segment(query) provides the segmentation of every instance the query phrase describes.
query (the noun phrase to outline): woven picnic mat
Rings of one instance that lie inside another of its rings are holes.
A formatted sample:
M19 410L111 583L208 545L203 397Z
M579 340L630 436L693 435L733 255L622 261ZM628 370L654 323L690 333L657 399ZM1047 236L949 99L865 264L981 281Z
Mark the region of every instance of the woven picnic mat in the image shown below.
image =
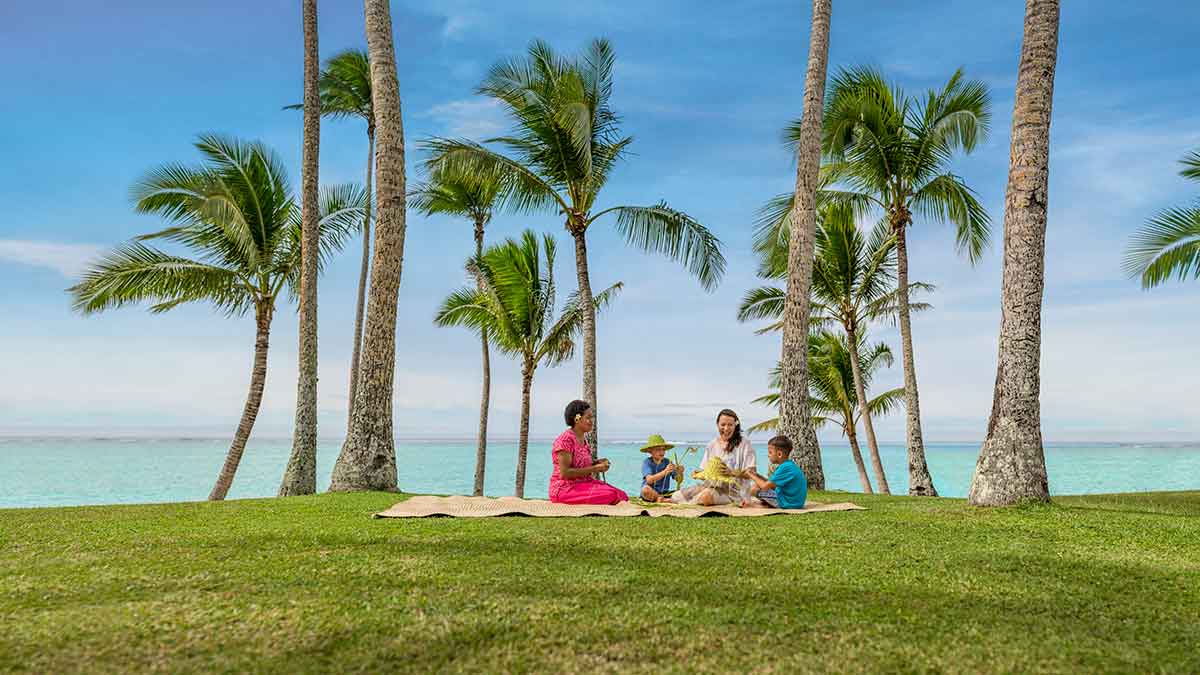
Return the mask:
M866 510L852 503L825 504L810 502L802 509L741 508L732 505L709 507L678 505L661 505L653 507L644 507L628 502L617 505L574 505L558 504L543 500L530 500L513 497L496 498L459 496L440 497L436 496L415 496L405 501L400 502L385 511L374 514L378 518L413 518L439 516L473 518L507 516L555 517L607 516L627 516L676 517L689 518L719 516L746 517L782 515L796 515L816 512Z

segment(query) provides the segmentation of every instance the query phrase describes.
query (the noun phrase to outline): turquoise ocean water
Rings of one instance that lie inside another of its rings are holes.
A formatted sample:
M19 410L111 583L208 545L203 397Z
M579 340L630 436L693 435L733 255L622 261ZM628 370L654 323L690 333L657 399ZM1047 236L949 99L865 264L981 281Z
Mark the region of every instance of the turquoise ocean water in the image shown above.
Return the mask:
M213 439L96 439L0 438L0 508L204 500L224 459L228 441ZM1071 494L1200 489L1200 444L1078 444L1048 444L1046 454L1052 494ZM410 493L469 494L473 484L475 445L473 441L398 441L399 487ZM229 496L239 498L274 496L287 460L291 442L285 439L251 439ZM927 446L927 460L937 488L943 496L966 496L980 444L934 444ZM490 443L485 494L497 496L513 494L516 442L494 440ZM630 492L638 486L641 442L606 443L603 454L614 462L608 480ZM856 491L860 488L846 444L823 444L823 457L828 487ZM530 443L526 496L545 497L550 467L549 440L541 439ZM906 453L902 445L888 444L880 448L894 493L906 493ZM340 443L321 443L318 460L318 489L325 490ZM757 442L760 467L766 467L765 442ZM709 439L694 438L689 441L701 445Z

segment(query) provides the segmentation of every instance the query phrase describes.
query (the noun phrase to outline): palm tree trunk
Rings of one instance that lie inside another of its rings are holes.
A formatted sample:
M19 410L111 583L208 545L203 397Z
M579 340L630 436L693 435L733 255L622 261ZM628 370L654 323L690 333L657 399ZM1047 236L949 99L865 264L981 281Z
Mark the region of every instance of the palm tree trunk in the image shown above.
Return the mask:
M892 216L893 231L896 236L898 312L902 346L902 358L905 392L909 492L909 496L937 496L926 462L921 427L918 391L913 354L909 300L908 263L906 245L906 228L911 219L909 212L900 207L900 211Z
M256 330L255 349L249 391L241 418L230 448L217 480L208 498L215 501L224 499L230 488L258 413L262 398L266 379L270 329L273 312L273 307L270 301L261 301L256 309Z
M521 436L517 443L517 478L516 487L512 493L518 497L524 497L524 470L526 470L526 459L529 453L529 401L533 386L533 374L534 368L533 364L526 363L521 370Z
M969 493L969 503L988 507L1049 499L1048 484L1040 422L1040 371L1041 313L1044 288L1044 264L1047 215L1049 142L1060 11L1058 0L1027 0L1022 50L1015 96L1009 170L1005 205L1002 310L997 371L992 411Z
M330 491L375 490L397 491L393 420L393 398L397 305L401 276L405 234L405 178L403 130L389 0L364 0L372 86L372 98L378 142L376 158L378 214L361 367L350 431L333 470Z
M598 407L596 377L596 312L589 278L586 242L586 224L578 223L572 219L568 221L567 228L574 238L580 303L583 308L583 336L584 340L583 359L583 379L584 399L591 405L596 421L591 432L586 437L594 459L598 456Z
M352 355L350 367L350 379L347 424L348 433L352 424L360 364L364 316L371 250L370 241L372 200L372 184L375 144L374 122L368 125L369 150L366 177L366 192L367 196L366 213L363 226L362 251L357 297Z
M488 335L486 329L481 332L482 366L482 386L479 421L476 463L473 496L482 496L484 491L487 442L487 432L490 397L490 358L488 342ZM475 225L475 240L477 257L483 257L484 224L481 219L477 219ZM477 287L482 291L483 284L481 276L477 281Z
M319 175L320 102L318 84L319 68L316 0L303 0L302 7L305 54L304 61L304 81L301 241L301 268L299 310L299 369L292 452L278 492L279 496L284 496L315 493L316 473L318 359L318 313L317 296L319 245L318 199Z
M526 472L531 394L531 390L534 367L527 361L522 368L522 404L520 424L519 442L514 495L519 498L523 498Z
M844 430L847 436L862 488L865 494L873 494L873 490L869 479L860 448L855 427L852 421ZM848 419L853 420L853 410L847 411L852 415Z
M859 359L859 346L856 326L848 323L845 327L850 353L851 367L854 380L855 390L861 417L867 437L870 456L872 467L879 490L883 494L891 494L889 485L882 465L876 437L873 427L872 419L868 407L869 400L867 397Z
M810 488L823 491L825 484L820 448L812 425L808 396L808 339L810 319L810 294L814 248L816 215L815 202L821 150L821 124L828 56L831 0L813 0L812 22L799 146L797 153L797 170L788 257L788 276L784 316L781 370L780 430L795 441L792 458L804 472Z

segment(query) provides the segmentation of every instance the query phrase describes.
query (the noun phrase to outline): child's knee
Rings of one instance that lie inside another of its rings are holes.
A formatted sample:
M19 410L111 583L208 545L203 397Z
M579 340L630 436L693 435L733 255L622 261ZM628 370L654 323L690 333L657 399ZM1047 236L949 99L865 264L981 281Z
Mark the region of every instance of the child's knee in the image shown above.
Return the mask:
M642 498L648 501L654 501L658 499L659 495L652 487L648 485L644 485L642 488L641 493Z

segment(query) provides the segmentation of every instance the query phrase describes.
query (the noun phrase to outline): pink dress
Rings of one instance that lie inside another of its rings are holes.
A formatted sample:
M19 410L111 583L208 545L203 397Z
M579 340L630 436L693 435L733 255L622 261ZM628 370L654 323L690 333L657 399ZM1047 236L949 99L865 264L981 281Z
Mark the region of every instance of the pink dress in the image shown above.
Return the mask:
M549 482L549 499L553 503L611 505L628 500L628 496L624 491L592 477L565 479L560 476L557 454L564 450L571 453L571 468L586 468L593 463L590 449L586 442L579 441L571 429L567 429L554 442L552 448L552 472Z

